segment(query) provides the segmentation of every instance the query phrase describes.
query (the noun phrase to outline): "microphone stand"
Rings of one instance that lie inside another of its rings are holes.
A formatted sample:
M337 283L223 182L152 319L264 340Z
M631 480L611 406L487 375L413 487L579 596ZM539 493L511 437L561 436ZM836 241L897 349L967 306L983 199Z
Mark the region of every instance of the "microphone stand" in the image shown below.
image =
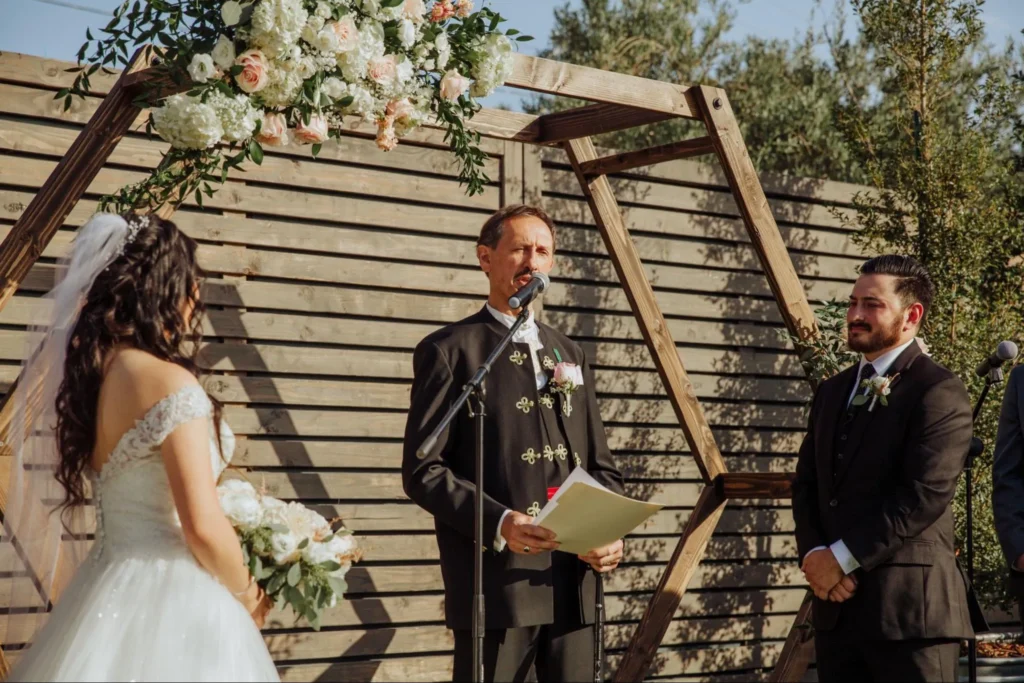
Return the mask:
M484 381L493 364L508 346L514 335L530 315L528 305L522 307L513 325L463 388L462 393L451 406L438 425L424 441L416 453L420 459L427 457L435 447L441 433L445 431L464 405L469 404L468 411L470 417L474 418L475 436L475 498L474 521L475 554L474 561L474 586L472 628L474 638L472 651L473 661L473 683L484 683L484 671L485 605L483 589L483 553L485 548L483 535L484 437L484 430L486 414L484 401L486 394Z
M965 478L966 510L966 539L967 573L973 591L974 579L973 530L973 469L974 459L984 451L985 446L983 441L976 436L972 436L964 469ZM1004 381L1004 374L1001 367L992 367L987 374L984 386L975 405L972 416L972 421L976 422L984 402L987 397L992 386ZM977 683L977 640L973 639L968 642L968 667L969 683Z

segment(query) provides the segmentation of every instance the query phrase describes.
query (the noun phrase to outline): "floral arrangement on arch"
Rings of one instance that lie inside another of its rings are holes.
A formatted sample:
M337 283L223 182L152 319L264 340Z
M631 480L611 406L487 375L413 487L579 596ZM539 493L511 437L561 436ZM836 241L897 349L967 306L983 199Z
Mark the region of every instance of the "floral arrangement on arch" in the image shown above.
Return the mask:
M183 200L193 194L200 206L231 169L246 161L262 164L264 145L277 146L293 141L311 145L314 157L329 138L340 136L344 117L358 117L376 124L378 148L391 151L404 136L433 118L446 130L445 138L460 163L460 179L469 194L480 193L488 179L482 169L486 155L479 147L480 134L467 130L465 122L481 108L476 99L491 94L511 73L514 41L532 40L515 30L499 31L503 18L488 8L475 9L470 0L356 0L125 0L97 40L87 31L87 42L79 49L75 83L55 96L70 108L73 95L85 96L94 72L128 64L130 46L156 42L161 48L157 79L184 85L185 91L168 97L152 111L146 132L156 132L172 147L149 178L102 200L119 211Z

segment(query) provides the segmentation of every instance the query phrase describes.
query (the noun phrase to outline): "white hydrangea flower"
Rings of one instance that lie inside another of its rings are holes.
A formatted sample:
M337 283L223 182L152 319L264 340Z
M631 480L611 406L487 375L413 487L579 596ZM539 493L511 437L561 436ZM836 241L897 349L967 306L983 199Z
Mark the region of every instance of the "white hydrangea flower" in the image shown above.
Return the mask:
M309 564L318 565L327 562L331 562L336 561L336 555L332 553L327 543L311 542L307 546L302 552L302 556Z
M369 20L363 22L359 27L359 51L363 53L368 60L385 55L385 33L383 25L380 22Z
M408 49L413 47L417 39L417 31L416 27L410 19L403 19L399 24L399 38L403 46Z
M441 71L445 70L451 57L451 50L450 41L446 32L441 31L435 39L434 44L437 54L435 66L436 70Z
M212 58L217 67L225 71L231 68L234 64L236 57L236 51L234 41L223 34L219 36L218 41L212 51Z
M505 35L496 33L490 35L482 41L475 52L476 61L472 74L475 80L470 93L475 97L484 97L491 94L510 77L513 69L511 43Z
M374 99L373 95L366 89L356 84L348 84L346 96L353 96L353 102L344 109L344 113L357 115L365 118L369 117L379 108Z
M192 80L197 83L206 83L210 78L215 77L217 73L217 69L214 64L214 60L210 54L194 54L187 70L189 75Z
M268 71L268 82L266 87L259 92L259 96L266 105L272 107L284 107L292 104L302 87L304 78L290 65L286 68L273 62Z
M332 16L332 11L329 5L325 2L318 2L315 11L315 16L325 20Z
M325 79L321 87L321 91L334 101L340 100L348 95L347 86L340 78L332 76Z
M207 103L215 109L221 121L224 133L224 141L237 142L249 139L255 131L257 124L263 119L263 110L254 107L248 97L240 94L233 97L229 97L218 91L214 91L209 97Z
M316 15L311 15L305 25L301 34L302 39L317 48L317 35L323 28L326 22L323 18Z
M358 47L348 52L339 54L337 58L337 64L342 73L343 78L350 83L357 83L366 80L368 66L371 61L384 56L385 51L383 26L378 22L371 20L365 20L358 27L359 36Z
M160 136L174 147L180 149L206 149L218 144L224 133L220 119L213 107L185 94L177 94L166 99L163 106L151 110L154 127Z
M299 39L308 20L308 13L304 8L301 0L261 0L254 8L251 23L251 38L256 47L260 47L269 58L288 53Z
M415 68L411 61L408 58L403 56L398 62L396 68L396 85L398 88L402 88L415 76Z

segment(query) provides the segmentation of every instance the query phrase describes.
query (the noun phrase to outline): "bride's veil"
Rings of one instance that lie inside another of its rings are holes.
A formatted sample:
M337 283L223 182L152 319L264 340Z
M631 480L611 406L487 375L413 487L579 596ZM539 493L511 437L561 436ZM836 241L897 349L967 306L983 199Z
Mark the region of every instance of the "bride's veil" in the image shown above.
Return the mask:
M56 443L56 400L63 378L67 349L83 303L97 276L123 252L124 247L147 218L133 218L131 223L114 214L97 214L77 231L69 256L60 260L56 271L55 286L34 309L39 324L30 325L21 373L5 408L14 409L7 434L1 434L0 457L8 462L0 462L0 504L3 514L3 538L0 547L0 607L6 608L6 617L0 620L0 642L5 648L28 644L84 556L93 517L89 508L78 507L72 512L59 510L65 492L54 476L59 459Z

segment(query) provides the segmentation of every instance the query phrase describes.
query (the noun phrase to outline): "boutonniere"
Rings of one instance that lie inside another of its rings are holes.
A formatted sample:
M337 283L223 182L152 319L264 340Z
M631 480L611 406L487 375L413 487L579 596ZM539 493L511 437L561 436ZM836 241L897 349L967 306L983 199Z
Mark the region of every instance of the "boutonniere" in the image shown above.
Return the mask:
M561 396L563 414L567 417L571 416L572 408L571 397L574 392L584 384L582 369L576 364L562 361L559 353L556 348L554 352L559 361L555 366L550 391Z
M899 376L899 373L891 376L879 376L869 379L862 380L860 386L867 391L853 398L852 404L856 406L860 406L869 401L868 412L872 412L879 401L883 407L888 406L888 398L893 384Z

